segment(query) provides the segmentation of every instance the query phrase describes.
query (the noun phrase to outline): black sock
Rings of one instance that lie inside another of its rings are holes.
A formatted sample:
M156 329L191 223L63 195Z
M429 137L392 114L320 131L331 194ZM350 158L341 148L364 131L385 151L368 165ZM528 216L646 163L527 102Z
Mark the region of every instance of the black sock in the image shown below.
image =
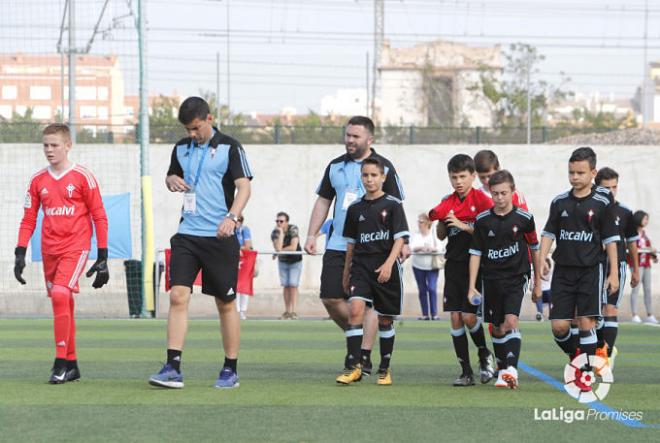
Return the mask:
M581 352L585 353L589 356L594 356L596 351L597 343L596 333L594 329L587 330L579 330L580 338L580 348Z
M365 364L367 367L371 362L371 350L362 348L361 351L361 362L364 368Z
M602 330L604 339L608 346L608 356L611 356L614 346L618 332L618 316L609 316L604 318L604 324Z
M56 358L54 362L53 369L66 369L67 367L67 363L65 359L63 358Z
M178 372L180 372L180 368L182 351L180 350L171 349L167 349L167 363L174 369Z
M393 324L388 326L384 327L379 326L379 339L381 360L380 362L379 369L384 370L389 368L392 353L395 339L395 330Z
M361 354L361 346L363 338L363 326L361 325L349 325L345 332L347 347L347 355L345 361L345 368L351 368L360 362Z
M604 322L604 318L600 317L597 322L596 328L597 344L597 348L602 348L605 344L605 340L603 332Z
M505 345L503 341L504 337L500 337L492 336L493 347L496 361L498 370L505 369L506 367L506 356Z
M473 342L477 347L479 351L478 355L480 359L484 359L488 356L489 352L486 346L485 336L484 331L482 324L481 319L477 319L477 323L474 327L469 330Z
M451 329L451 333L454 347L455 351L458 361L461 366L464 375L473 374L472 369L470 365L470 359L468 346L468 342L464 327L459 328L461 329Z
M570 329L564 336L560 336L554 335L554 339L557 344L568 356L572 358L576 351L575 341L573 340L573 336Z
M67 360L66 363L67 370L76 369L78 368L77 361L78 360Z
M576 351L572 354L574 354L577 352L580 347L580 341L579 328L575 326L571 325L571 330L570 328L572 345Z
M517 368L519 358L520 354L521 344L521 335L519 330L515 329L508 332L505 337L506 357L506 363L507 367L510 366Z
M232 369L233 373L237 371L237 358L233 359L232 359L225 357L223 367L224 369L224 367Z

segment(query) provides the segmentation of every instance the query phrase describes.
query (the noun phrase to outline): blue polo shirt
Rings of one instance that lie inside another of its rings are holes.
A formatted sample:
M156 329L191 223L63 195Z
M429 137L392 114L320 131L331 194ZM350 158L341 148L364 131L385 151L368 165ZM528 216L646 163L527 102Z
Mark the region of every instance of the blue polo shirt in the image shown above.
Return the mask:
M317 195L332 201L334 198L332 229L326 246L327 250L346 251L346 240L343 236L344 226L348 205L347 194L353 194L359 199L366 193L361 180L361 161L355 161L347 153L331 161L326 168L324 175L316 191ZM383 186L384 192L403 201L404 195L401 183L394 167L390 161L380 155L372 148L369 158L376 158L382 162L385 167L386 180Z
M190 138L184 138L177 143L172 152L171 161L167 175L176 175L182 178L190 185L196 183L195 189L196 199L196 210L195 214L181 212L181 218L178 233L203 237L215 237L218 227L232 206L236 189L234 181L240 178L253 179L244 150L238 141L220 132L214 128L214 135L208 143L200 146Z

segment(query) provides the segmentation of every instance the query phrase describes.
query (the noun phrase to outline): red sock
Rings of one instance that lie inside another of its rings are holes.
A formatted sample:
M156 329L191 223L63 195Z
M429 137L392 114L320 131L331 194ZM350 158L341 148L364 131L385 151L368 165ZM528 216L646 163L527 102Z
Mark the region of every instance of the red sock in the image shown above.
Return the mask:
M73 295L71 295L69 304L70 308L70 325L69 338L67 348L67 355L66 357L67 361L73 361L77 360L76 349L76 331L74 310L75 306L75 299Z
M67 355L67 349L69 341L71 328L71 290L63 286L55 285L50 291L54 317L54 331L56 354L56 359L66 359Z

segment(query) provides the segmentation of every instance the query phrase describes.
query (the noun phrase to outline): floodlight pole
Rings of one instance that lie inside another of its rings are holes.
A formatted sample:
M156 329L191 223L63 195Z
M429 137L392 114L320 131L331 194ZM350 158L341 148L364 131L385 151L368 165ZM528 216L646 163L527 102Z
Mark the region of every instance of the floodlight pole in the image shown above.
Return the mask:
M527 74L526 78L527 100L527 144L530 145L531 143L531 130L532 120L531 113L532 115L531 92L531 56L531 51L528 47L527 62Z
M152 191L152 184L149 166L149 143L150 139L148 107L148 93L146 81L146 67L145 6L146 0L137 0L137 22L139 69L139 134L141 169L142 224L142 293L144 310L149 311L155 317L157 313L157 308L154 296L153 278L152 267L154 263L153 226Z
M68 21L68 83L69 89L68 94L69 110L68 115L69 125L71 129L71 140L75 145L77 132L76 129L76 120L75 116L76 106L75 94L76 74L75 23L75 0L68 0L68 12L69 14ZM61 113L64 114L64 108Z

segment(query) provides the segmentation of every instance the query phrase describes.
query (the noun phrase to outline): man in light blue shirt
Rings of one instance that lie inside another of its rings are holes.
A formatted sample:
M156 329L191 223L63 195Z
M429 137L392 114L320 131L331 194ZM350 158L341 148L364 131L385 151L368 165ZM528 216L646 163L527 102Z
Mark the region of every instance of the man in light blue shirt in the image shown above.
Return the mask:
M167 362L159 373L151 376L148 382L155 387L183 388L183 377L180 364L188 323L188 309L193 283L201 269L202 275L202 293L213 296L219 313L225 360L215 385L218 389L238 387L237 363L240 338L240 321L235 299L239 259L239 243L235 234L237 222L249 199L251 174L245 153L240 143L212 126L213 118L206 101L198 97L190 97L181 104L178 117L190 136L181 140L174 147L166 180L169 191L183 193L183 205L178 232L171 239L170 283L171 287L167 330L168 343Z
M377 158L385 167L386 178L383 189L386 193L402 200L404 196L400 181L392 163L375 152L372 146L375 128L371 118L360 116L350 118L345 131L345 141L346 153L336 158L330 162L316 191L318 196L311 215L307 239L305 245L305 251L310 254L316 254L316 237L332 205L333 209L332 227L323 258L323 265L321 279L320 297L329 315L342 330L346 331L348 324L348 302L342 286L342 281L347 241L343 234L346 212L349 206L365 194L361 179L361 165L363 160L370 157ZM370 374L371 368L370 353L375 340L378 322L373 309L369 309L364 319L364 338L362 348L363 358L362 365L364 374ZM406 255L410 250L406 245Z

